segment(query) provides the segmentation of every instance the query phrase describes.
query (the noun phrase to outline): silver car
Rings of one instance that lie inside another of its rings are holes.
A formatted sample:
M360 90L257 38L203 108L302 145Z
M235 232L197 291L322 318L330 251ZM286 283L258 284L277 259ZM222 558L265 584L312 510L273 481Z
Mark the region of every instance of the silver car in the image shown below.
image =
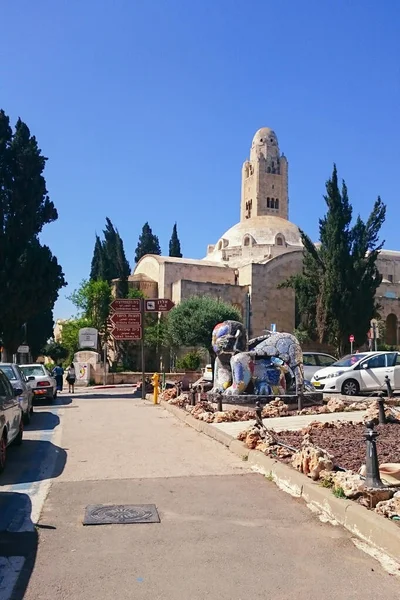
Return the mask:
M14 389L19 391L18 398L23 415L23 420L24 424L29 424L33 410L33 392L29 385L29 380L20 369L20 366L14 363L0 363L0 369L8 379Z
M29 381L29 385L33 392L34 398L44 398L53 401L57 396L57 388L55 379L46 368L43 364L35 363L36 364L20 365L22 371Z
M23 421L21 408L17 397L19 390L12 387L7 377L0 370L0 473L4 470L6 463L7 447L13 443L17 445L21 445L23 438Z
M337 359L330 355L325 353L318 352L314 352L304 351L303 354L304 376L306 380L310 381L315 373L319 370L323 368L331 366Z

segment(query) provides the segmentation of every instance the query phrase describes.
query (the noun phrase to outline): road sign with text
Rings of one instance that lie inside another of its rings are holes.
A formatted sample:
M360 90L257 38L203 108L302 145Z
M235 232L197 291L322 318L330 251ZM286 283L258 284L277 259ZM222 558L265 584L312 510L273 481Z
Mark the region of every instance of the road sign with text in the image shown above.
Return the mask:
M111 332L111 334L115 340L125 341L134 340L140 340L142 337L142 328L139 326L133 326L131 327L115 327Z
M175 305L170 299L162 299L145 299L145 312L167 312L171 310Z
M113 326L117 326L122 327L135 325L140 326L141 324L141 314L137 312L138 313L122 312L115 312L110 316L110 320Z
M135 298L137 299L116 299L111 302L110 307L114 312L131 313L139 313L141 309L141 299Z

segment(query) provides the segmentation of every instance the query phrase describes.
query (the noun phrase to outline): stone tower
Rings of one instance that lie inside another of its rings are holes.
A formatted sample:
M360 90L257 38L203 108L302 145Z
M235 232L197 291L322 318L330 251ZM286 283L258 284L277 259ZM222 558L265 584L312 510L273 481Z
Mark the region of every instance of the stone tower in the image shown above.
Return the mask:
M288 205L288 163L286 157L280 154L277 137L274 131L268 128L263 128L258 130L253 139L250 154L250 159L243 164L242 173L241 212L240 218L241 222L251 218L268 215L277 216L288 220L289 216Z

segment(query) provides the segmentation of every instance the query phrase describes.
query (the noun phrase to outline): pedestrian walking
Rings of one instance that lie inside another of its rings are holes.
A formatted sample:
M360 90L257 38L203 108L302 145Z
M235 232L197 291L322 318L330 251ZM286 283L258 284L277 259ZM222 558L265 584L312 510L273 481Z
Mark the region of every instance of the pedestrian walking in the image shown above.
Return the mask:
M66 379L68 383L69 387L69 393L74 393L74 386L76 379L76 373L74 365L74 363L71 363L67 370L67 375Z
M63 379L64 371L61 365L58 365L54 368L52 373L56 381L57 389L58 392L61 392L63 388Z

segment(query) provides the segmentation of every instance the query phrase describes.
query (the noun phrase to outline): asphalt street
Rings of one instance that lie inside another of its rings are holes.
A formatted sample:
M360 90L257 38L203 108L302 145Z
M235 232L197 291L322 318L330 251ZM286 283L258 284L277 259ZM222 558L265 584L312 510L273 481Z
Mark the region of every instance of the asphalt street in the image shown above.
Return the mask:
M263 476L250 471L248 465L217 442L179 422L162 408L135 398L130 390L98 390L72 398L63 394L55 406L38 406L21 448L10 448L6 472L0 478L0 600L110 600L119 599L168 600L195 599L242 600L246 598L284 600L365 600L393 598L399 595L400 580L384 571L378 563L356 547L347 531L319 521L302 502L285 494ZM85 507L93 504L156 504L161 523L82 526Z

